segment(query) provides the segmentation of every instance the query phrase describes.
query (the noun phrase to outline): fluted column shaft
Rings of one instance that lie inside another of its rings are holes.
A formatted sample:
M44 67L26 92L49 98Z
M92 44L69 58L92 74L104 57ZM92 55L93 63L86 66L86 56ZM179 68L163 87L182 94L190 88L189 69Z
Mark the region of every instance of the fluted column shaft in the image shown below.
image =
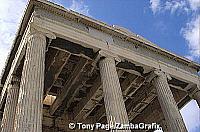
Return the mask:
M116 69L115 62L114 58L110 57L109 57L101 60L100 60L99 64L100 70L101 80L103 84L103 88L104 100L107 118L108 123L115 123L128 124L129 122L125 106L123 99L122 93L118 76ZM124 132L129 132L129 130L120 130Z
M21 83L20 87L19 96L16 114L15 129L16 132L41 132L42 130L42 112L43 102L42 104L43 96L44 80L45 60L46 38L42 33L36 31L32 33L31 33L28 40L26 53L24 65L22 73Z
M167 76L161 71L156 71L157 76L158 75L153 81L153 83L156 89L159 102L164 115L166 120L169 127L170 132L187 132L187 130L185 126L184 122L176 104L176 103L167 81Z
M4 110L2 122L2 127L1 125L2 129L1 132L13 132L14 126L15 115L17 103L19 92L19 82L20 82L18 78L17 77L13 77L13 78L7 90L7 95L6 102Z

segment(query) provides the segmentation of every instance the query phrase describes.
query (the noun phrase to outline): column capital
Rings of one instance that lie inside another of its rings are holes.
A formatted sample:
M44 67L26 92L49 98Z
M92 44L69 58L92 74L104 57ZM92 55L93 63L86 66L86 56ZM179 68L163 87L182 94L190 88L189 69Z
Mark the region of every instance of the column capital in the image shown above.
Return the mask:
M42 21L39 19L41 17L40 14L39 14L35 11L34 11L31 16L30 20L31 20L29 24L30 35L31 34L36 34L34 33L38 34L42 34L44 36L49 38L50 39L56 39L56 37L55 33L52 33L54 32L48 30L44 28L42 24L38 24Z
M155 78L159 77L163 77L169 80L171 80L172 79L170 75L167 73L166 73L160 69L154 69L153 71L149 73L149 74L146 78L146 82L150 82L154 80Z
M160 69L155 69L153 72L156 76L161 77L159 76L165 77L169 80L171 80L172 79L170 75L169 74L165 72Z
M29 25L29 33L28 37L35 36L46 37L52 40L52 39L56 39L56 35L52 32L37 25L33 22L32 21Z
M190 97L196 100L199 107L200 109L200 90L199 85L196 85L194 90L191 92L189 94Z
M103 50L100 50L99 53L100 57L103 57L113 59L118 62L121 62L121 59L115 54L111 52Z
M196 84L196 86L193 91L192 90L189 94L190 97L194 99L198 97L195 97L199 94L197 93L200 93L200 89Z

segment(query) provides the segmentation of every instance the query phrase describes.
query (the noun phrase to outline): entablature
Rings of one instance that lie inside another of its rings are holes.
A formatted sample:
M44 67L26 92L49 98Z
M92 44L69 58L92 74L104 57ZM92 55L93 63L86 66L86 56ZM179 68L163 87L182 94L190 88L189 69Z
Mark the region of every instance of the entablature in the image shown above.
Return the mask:
M145 71L148 72L154 69L161 69L172 76L183 81L190 83L199 84L197 71L200 69L197 64L196 67L191 66L189 62L182 60L177 56L170 55L165 52L160 52L159 46L153 47L154 46L149 47L148 45L141 44L138 40L130 41L128 39L124 39L114 34L110 34L105 32L100 29L95 28L79 21L72 20L72 19L61 16L57 14L53 14L52 12L48 12L45 8L41 8L37 7L35 10L36 15L33 21L37 25L42 27L55 33L58 38L66 39L67 40L80 45L84 47L93 49L94 52L99 52L97 51L102 50L118 55L122 61L123 60L129 61L139 66L142 66L149 70Z

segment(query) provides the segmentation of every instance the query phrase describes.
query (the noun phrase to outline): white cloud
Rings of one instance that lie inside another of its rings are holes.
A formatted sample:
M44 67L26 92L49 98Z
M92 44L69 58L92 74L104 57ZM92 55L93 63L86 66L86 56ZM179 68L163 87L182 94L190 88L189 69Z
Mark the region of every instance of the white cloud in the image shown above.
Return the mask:
M187 7L186 1L166 1L166 2L163 8L165 9L163 10L168 10L172 13L174 13L178 10L182 10L187 12L189 9Z
M27 4L28 0L0 0L0 75L3 68L4 68L7 57L14 39L16 31L17 31L18 25L21 19L23 12L24 8L25 10L25 5ZM83 3L83 1L72 0L72 5L69 7L68 8L75 11L88 16L92 16L89 14L89 10L88 6ZM61 5L63 3L62 0L50 0L50 1Z
M150 7L154 14L157 13L163 13L168 11L172 13L170 14L178 13L176 14L183 13L188 13L191 15L192 19L187 23L185 25L181 30L180 32L183 37L187 43L188 48L188 52L185 57L191 60L195 61L199 61L200 55L200 16L198 13L199 10L200 12L200 0L183 0L179 1L175 0L170 0L161 3L159 0L150 0L150 3L151 7Z
M5 62L14 38L17 30L18 25L24 10L26 4L26 0L7 0L0 0L0 37L0 74L5 65Z
M200 9L200 0L188 0L189 3L192 10L198 10L199 7Z
M83 0L78 0L80 1L76 0L72 0L72 5L68 8L70 9L85 15L87 16L91 16L89 13L89 9L87 5L84 4Z
M184 38L187 42L189 48L190 58L199 58L200 56L200 15L198 15L198 16L194 18L189 22L185 25L187 26L183 28L182 27L181 32Z
M171 13L175 13L176 11L180 11L182 13L186 13L196 11L200 8L200 0L168 0L164 2L159 0L150 0L150 7L152 11L154 14L157 13L161 12L170 11Z
M158 11L160 10L160 0L150 0L150 7L152 10L154 14Z

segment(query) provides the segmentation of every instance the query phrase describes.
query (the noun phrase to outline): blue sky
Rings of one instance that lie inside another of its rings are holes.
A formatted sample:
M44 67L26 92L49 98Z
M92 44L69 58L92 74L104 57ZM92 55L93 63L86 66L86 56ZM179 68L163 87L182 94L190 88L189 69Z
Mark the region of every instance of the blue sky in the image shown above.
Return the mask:
M127 28L133 32L142 36L153 42L163 48L179 55L183 56L200 63L200 39L199 35L200 21L200 0L50 0L62 5L67 8L68 8L102 21L107 23L111 25L115 25L122 26ZM6 58L9 51L23 11L28 0L0 0L0 67L0 71L3 69ZM200 112L195 101L190 101L181 111L189 132L195 132L200 131Z

